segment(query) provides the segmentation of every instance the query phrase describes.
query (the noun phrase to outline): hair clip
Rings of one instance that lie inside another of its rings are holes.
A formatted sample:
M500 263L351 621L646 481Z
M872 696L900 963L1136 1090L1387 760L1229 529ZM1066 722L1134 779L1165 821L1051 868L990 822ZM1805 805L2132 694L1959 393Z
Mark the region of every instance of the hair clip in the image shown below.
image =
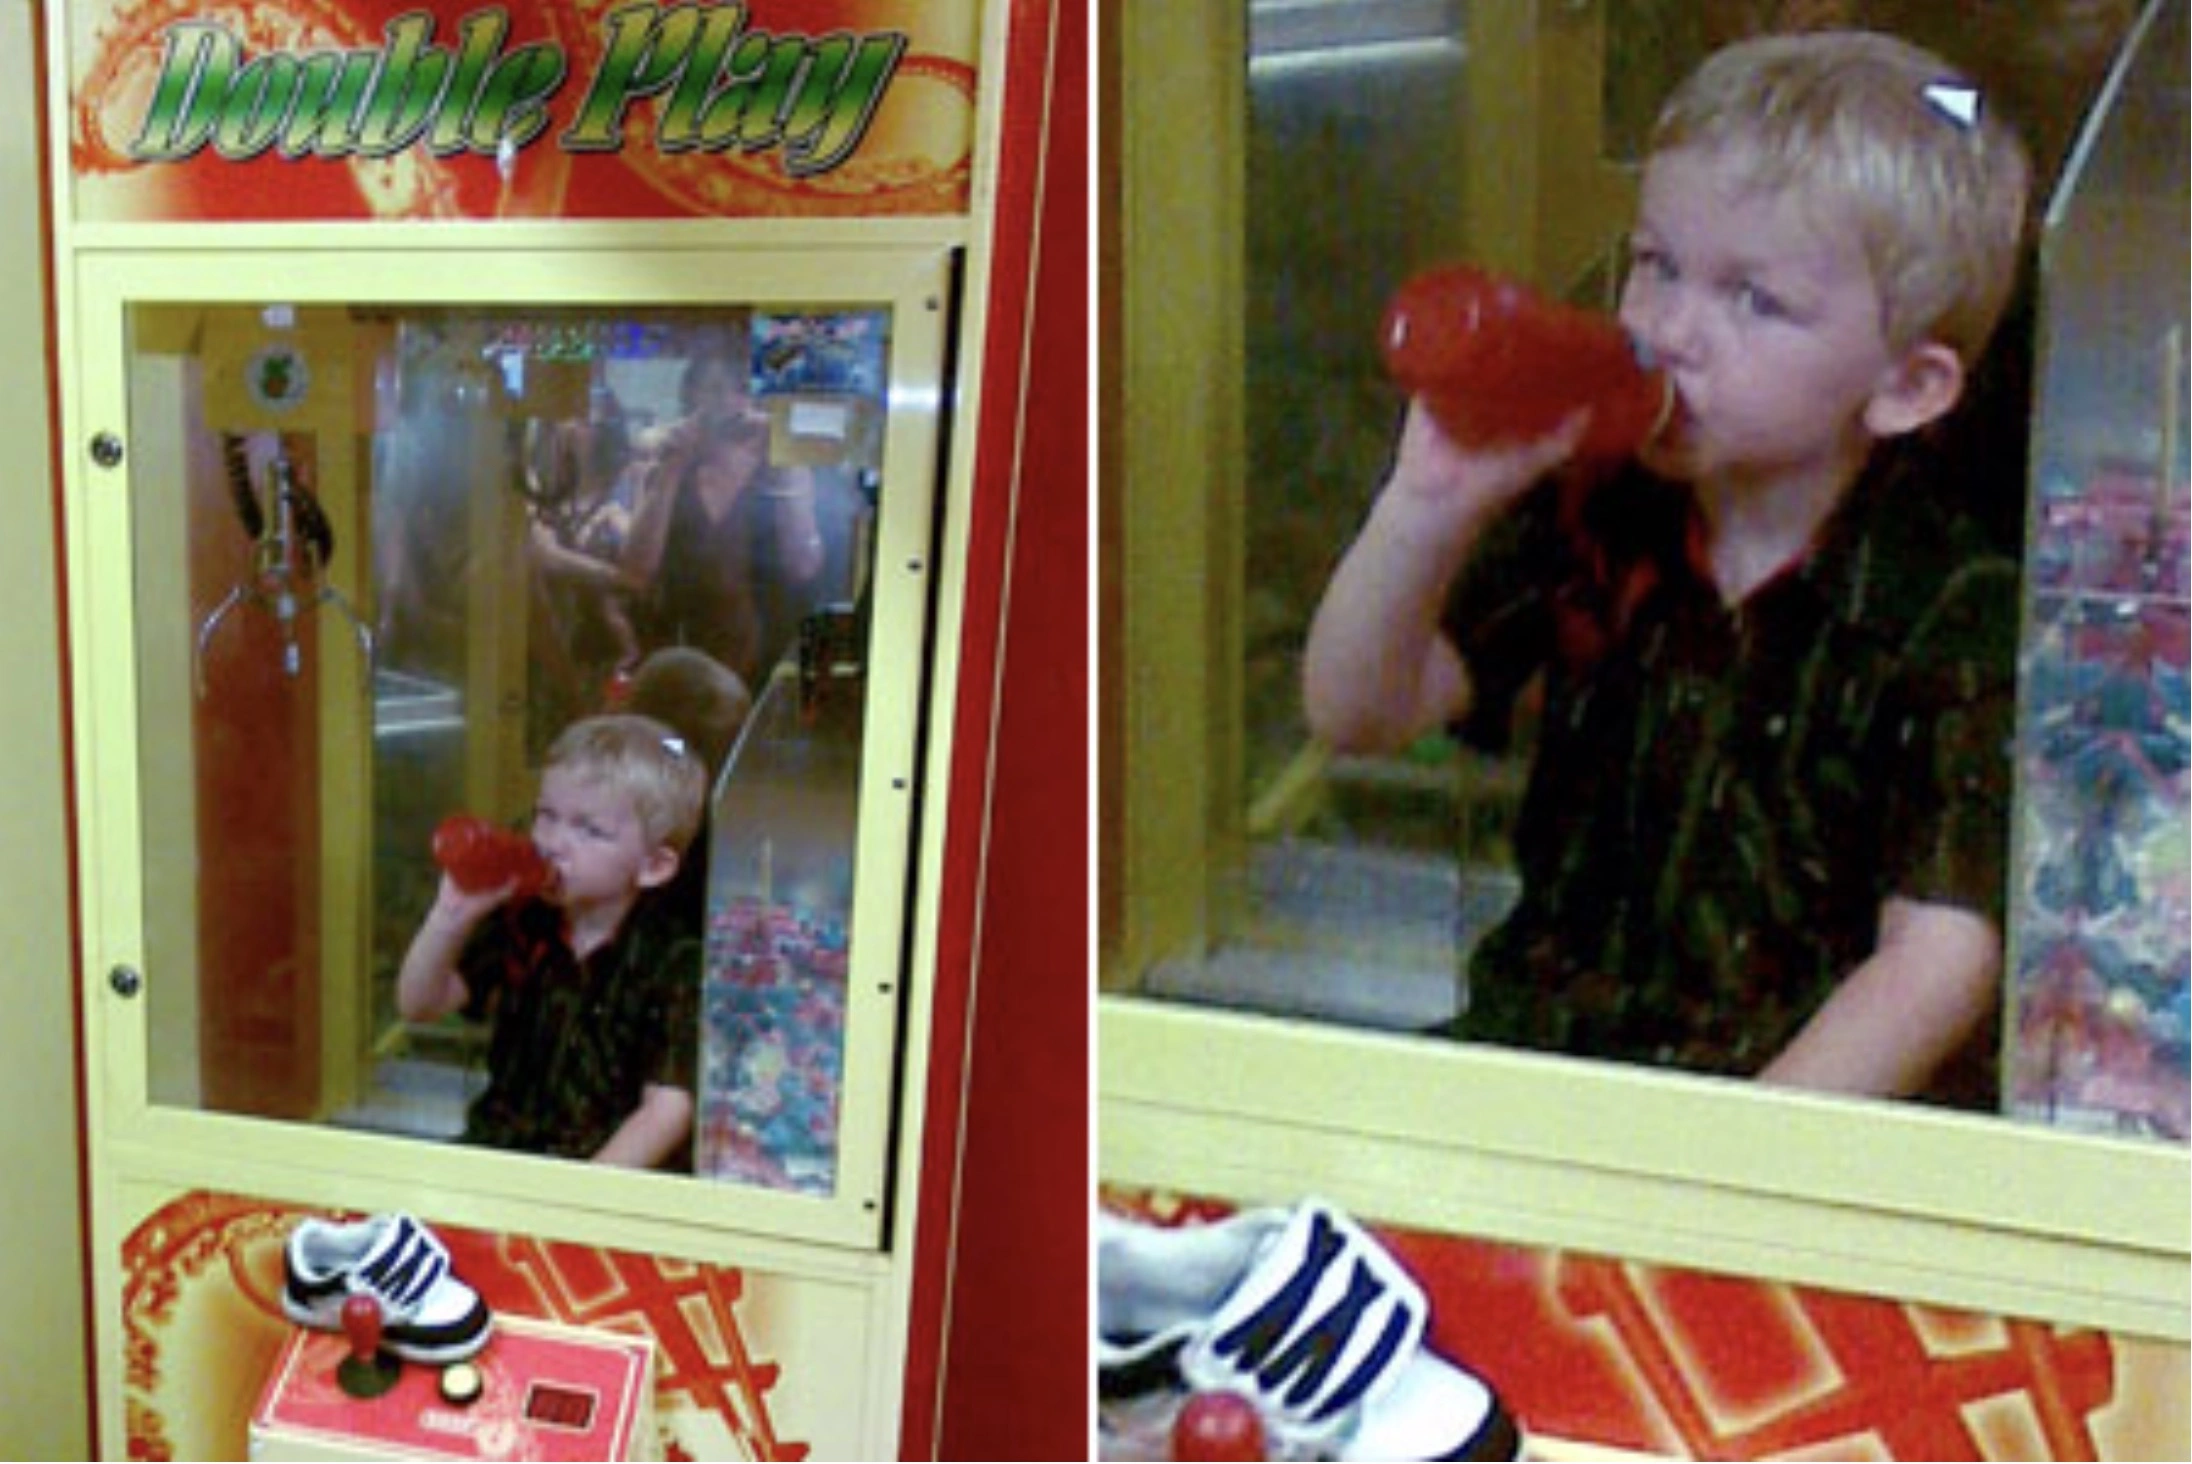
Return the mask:
M661 739L662 745L673 757L682 759L689 756L689 749L684 739L677 736L666 736Z
M1935 111L1966 130L1976 126L1980 110L1980 94L1977 88L1968 84L1952 82L1927 83L1922 89L1923 98Z

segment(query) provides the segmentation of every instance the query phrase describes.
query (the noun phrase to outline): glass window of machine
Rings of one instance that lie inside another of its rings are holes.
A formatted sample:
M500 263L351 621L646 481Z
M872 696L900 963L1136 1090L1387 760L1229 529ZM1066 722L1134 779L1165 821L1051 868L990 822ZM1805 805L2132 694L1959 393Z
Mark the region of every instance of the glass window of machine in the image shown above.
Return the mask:
M375 308L255 303L133 306L128 330L146 845L183 856L148 861L147 944L164 969L193 973L148 984L150 1096L157 1103L635 1163L813 1195L836 1189L872 547L881 488L894 324L890 307Z

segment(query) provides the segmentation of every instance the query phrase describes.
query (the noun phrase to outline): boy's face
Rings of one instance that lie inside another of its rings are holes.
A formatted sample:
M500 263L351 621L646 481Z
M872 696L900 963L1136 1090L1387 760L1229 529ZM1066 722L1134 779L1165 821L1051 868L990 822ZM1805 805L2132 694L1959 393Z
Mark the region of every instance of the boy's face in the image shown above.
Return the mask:
M1646 166L1620 316L1667 370L1676 386L1680 406L1669 428L1643 454L1648 466L1674 479L1696 483L1765 484L1825 477L1839 484L1863 459L1872 441L1863 418L1875 395L1894 379L1898 363L1882 333L1883 307L1855 230L1805 207L1799 194L1742 187L1727 158L1711 150L1683 149L1655 155Z
M606 781L565 766L545 769L533 818L532 837L553 872L545 897L569 910L628 900L644 889L660 884L675 872L675 853L648 838L631 799Z

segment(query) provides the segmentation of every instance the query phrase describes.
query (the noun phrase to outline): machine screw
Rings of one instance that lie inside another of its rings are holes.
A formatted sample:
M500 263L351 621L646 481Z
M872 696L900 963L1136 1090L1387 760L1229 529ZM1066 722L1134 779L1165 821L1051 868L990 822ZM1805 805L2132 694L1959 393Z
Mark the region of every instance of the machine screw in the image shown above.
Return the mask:
M115 993L125 998L134 998L142 990L143 980L141 973L132 966L121 964L111 968L108 979L110 986Z
M123 442L116 434L109 432L99 432L92 438L89 449L93 461L102 468L113 468L121 464L124 454Z

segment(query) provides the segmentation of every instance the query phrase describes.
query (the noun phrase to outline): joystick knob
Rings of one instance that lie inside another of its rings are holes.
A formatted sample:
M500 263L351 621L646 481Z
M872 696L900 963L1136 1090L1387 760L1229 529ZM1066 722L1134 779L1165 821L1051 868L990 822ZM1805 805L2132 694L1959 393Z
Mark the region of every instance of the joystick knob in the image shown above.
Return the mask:
M396 1357L381 1350L385 1320L380 1303L371 1295L357 1294L345 1299L340 1312L341 1325L350 1350L336 1368L337 1383L347 1395L360 1400L378 1397L394 1386L402 1366Z
M1227 1391L1204 1391L1191 1394L1176 1416L1171 1437L1171 1458L1180 1461L1249 1461L1266 1459L1266 1438L1261 1416L1254 1402L1238 1393Z
M377 1300L370 1295L358 1294L346 1299L341 1308L340 1318L343 1331L350 1344L350 1357L356 1361L369 1363L379 1356L384 1324L382 1310Z

